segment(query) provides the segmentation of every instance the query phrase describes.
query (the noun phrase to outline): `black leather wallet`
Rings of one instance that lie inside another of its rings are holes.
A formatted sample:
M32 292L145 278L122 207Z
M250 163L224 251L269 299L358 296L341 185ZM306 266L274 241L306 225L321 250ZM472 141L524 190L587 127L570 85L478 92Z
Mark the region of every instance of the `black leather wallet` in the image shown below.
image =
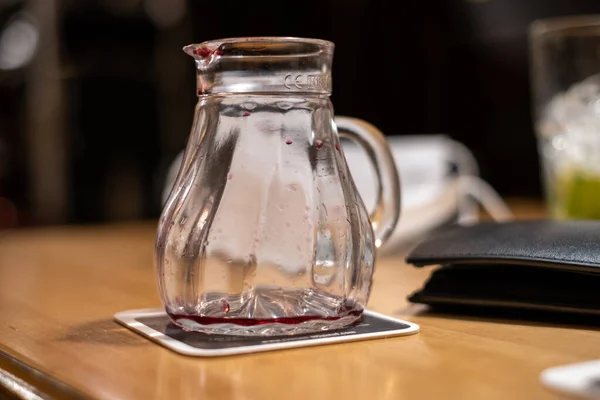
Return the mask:
M452 227L436 233L423 241L407 256L407 262L418 267L441 264L441 268L435 270L422 288L409 296L411 302L439 306L461 306L540 310L592 315L600 315L600 221L545 221L485 222L466 227Z

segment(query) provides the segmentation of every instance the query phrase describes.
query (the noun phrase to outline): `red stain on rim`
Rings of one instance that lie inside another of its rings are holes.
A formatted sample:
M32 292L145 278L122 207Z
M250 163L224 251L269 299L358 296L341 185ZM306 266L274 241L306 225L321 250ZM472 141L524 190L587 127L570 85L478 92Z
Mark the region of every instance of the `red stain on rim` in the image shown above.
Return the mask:
M203 58L206 58L212 55L221 56L225 53L220 49L211 49L207 47L203 46L195 48L193 52L193 53Z

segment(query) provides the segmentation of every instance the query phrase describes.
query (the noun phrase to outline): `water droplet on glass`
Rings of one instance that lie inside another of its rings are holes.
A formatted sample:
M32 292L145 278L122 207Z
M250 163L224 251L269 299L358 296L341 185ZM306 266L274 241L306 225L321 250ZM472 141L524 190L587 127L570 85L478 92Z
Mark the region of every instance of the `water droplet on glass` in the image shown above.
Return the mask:
M277 207L277 208L279 211L283 211L284 208L283 205L279 204Z
M233 174L232 173L228 173L227 178L229 180L231 180L233 178Z
M187 217L183 217L182 219L181 217L180 224L183 225L186 223L187 219Z
M256 103L252 102L246 102L241 106L248 110L252 110L256 108Z
M302 276L303 274L303 272L298 272L297 274L298 276Z

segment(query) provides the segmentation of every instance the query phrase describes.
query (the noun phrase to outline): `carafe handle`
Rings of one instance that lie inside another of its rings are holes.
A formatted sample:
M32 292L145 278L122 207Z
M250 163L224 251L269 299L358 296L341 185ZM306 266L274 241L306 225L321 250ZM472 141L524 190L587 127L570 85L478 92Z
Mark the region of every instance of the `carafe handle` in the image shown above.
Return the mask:
M374 126L367 122L356 118L336 116L335 121L339 135L357 143L365 150L374 168L378 178L376 184L376 202L375 209L370 212L370 219L373 227L376 247L379 248L387 240L394 230L398 221L400 212L400 186L398 174L392 154L384 135Z

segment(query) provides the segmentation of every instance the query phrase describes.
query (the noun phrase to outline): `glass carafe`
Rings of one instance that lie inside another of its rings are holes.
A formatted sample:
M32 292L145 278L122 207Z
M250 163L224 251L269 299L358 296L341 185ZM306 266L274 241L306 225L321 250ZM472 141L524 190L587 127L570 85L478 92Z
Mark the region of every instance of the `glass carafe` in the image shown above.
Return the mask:
M178 175L161 216L156 239L156 264L160 294L164 305L173 322L184 329L208 333L238 335L274 335L304 333L341 328L359 319L370 295L376 250L394 229L400 214L399 182L392 156L383 136L375 127L361 120L334 116L330 98L333 43L314 39L261 37L218 40L187 46L183 50L196 60L198 101L191 132ZM377 207L369 215L354 185L339 140L344 134L365 148L379 176ZM373 99L357 93L357 101Z

